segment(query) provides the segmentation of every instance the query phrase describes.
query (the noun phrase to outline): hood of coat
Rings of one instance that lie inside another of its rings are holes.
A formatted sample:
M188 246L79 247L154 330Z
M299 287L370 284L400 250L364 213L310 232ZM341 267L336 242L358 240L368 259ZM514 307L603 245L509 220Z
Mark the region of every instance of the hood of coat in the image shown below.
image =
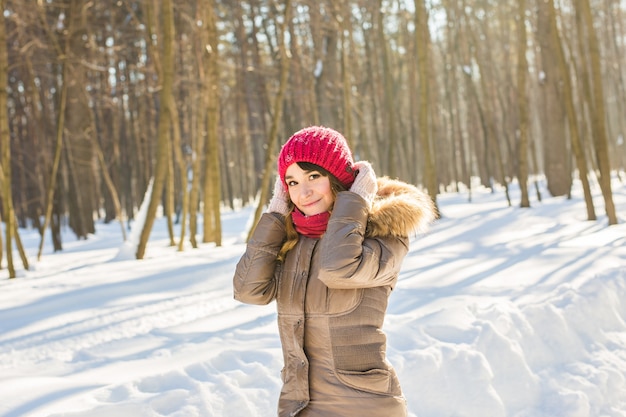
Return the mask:
M427 227L436 217L436 209L432 200L429 195L410 184L386 177L379 177L378 182L378 190L370 211L366 233L367 237L379 237L390 236L407 237L425 231Z

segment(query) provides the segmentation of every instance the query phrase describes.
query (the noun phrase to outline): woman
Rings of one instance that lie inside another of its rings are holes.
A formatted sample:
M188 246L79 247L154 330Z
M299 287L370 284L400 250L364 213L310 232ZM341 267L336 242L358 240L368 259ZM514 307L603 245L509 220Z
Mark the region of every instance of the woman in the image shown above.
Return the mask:
M283 145L278 158L278 176L267 212L262 215L237 266L233 281L235 300L252 304L277 303L279 332L284 356L283 383L278 406L278 417L364 417L369 416L402 417L407 415L406 403L395 372L386 359L386 337L382 330L389 295L396 283L402 261L409 249L409 236L434 219L433 201L413 186L386 178L377 179L369 162L354 162L344 137L339 133L326 127L309 127L297 132Z

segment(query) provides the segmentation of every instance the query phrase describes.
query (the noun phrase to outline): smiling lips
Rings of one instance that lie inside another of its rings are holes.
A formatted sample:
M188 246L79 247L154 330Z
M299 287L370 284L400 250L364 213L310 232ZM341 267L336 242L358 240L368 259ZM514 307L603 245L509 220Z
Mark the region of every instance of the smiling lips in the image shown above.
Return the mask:
M303 204L303 207L309 207L314 205L318 203L319 203L320 200L317 200L309 203Z

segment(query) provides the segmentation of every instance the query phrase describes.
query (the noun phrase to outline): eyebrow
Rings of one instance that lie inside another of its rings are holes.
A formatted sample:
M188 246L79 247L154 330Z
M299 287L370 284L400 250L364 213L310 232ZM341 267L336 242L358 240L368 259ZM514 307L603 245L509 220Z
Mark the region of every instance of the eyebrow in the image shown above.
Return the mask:
M317 172L321 174L321 172L319 170L315 169L311 170L304 170L304 173L307 174L314 172ZM285 175L285 180L291 179L295 177L288 175L286 177Z

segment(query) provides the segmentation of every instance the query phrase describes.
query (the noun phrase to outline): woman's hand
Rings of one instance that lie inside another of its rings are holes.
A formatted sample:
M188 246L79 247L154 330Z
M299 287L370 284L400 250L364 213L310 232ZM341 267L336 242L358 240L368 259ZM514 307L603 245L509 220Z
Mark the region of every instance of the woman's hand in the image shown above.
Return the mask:
M281 214L285 216L289 213L289 202L287 193L285 189L285 186L280 179L280 176L278 176L275 183L272 197L269 203L267 212L273 212Z
M355 163L355 168L358 172L354 182L349 190L364 198L370 208L375 197L378 189L376 176L372 167L368 161L360 161Z

